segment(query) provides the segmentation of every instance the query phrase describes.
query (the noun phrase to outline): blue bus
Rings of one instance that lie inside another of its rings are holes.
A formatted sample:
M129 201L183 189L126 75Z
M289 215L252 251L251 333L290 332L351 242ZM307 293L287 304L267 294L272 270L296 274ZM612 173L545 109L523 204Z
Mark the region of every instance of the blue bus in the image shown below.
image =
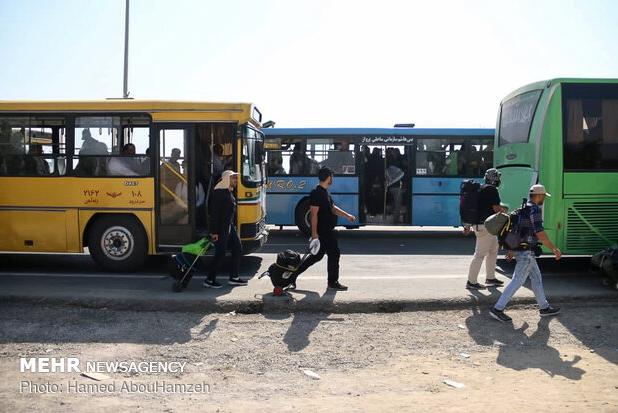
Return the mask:
M365 225L437 226L459 227L459 192L462 179L482 179L485 170L493 166L494 129L427 129L405 128L265 128L264 133L267 158L267 223L280 226L295 225L305 233L309 233L309 193L318 184L317 173L321 166L329 166L335 173L334 183L330 191L336 204L357 217L357 222L350 223L340 218L339 225L354 227Z

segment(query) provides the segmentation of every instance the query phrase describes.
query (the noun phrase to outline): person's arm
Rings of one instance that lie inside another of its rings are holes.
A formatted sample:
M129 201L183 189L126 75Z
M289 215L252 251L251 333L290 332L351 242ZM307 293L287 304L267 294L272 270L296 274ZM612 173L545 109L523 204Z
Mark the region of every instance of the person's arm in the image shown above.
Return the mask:
M319 206L315 206L311 205L310 207L311 235L312 239L317 239L318 237L317 227L318 223L318 216Z
M548 237L544 230L541 209L537 206L533 206L530 214L530 218L536 236L540 242L551 250L557 260L561 259L562 255L561 251L558 249Z
M495 214L500 212L505 213L507 209L502 206L501 205L501 201L498 190L494 187L490 187L491 189L490 195L491 199L492 210L493 210Z
M341 209L335 205L333 203L331 210L333 214L347 219L349 221L353 223L356 218L352 215Z
M560 250L556 247L548 237L544 230L539 232L536 232L536 235L543 245L547 246L552 252L554 255L556 260L560 260L562 256L562 254Z
M493 208L494 213L500 213L498 212L506 213L506 208L500 205L492 205L492 210Z

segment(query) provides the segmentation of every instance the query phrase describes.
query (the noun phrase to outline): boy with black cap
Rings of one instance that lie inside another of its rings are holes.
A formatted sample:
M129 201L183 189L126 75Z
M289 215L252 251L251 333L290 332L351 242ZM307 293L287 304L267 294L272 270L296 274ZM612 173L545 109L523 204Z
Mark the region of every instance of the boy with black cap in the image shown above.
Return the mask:
M349 222L354 222L356 218L352 215L344 211L335 205L331 196L328 191L333 182L333 171L324 165L318 172L319 183L310 195L311 231L311 242L313 246L319 241L319 250L316 255L310 255L300 266L294 277L294 281L291 285L292 290L296 287L295 282L297 277L309 267L322 259L325 254L329 257L327 265L328 273L328 288L343 291L347 290L347 287L339 283L339 264L340 252L334 228L336 225L338 216L345 217Z

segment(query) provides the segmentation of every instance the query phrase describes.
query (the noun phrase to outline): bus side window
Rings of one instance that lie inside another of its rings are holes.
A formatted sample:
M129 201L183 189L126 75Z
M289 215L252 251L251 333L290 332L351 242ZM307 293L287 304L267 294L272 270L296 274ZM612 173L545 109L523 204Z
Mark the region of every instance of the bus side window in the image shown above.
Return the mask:
M149 119L144 117L96 116L75 117L73 165L74 175L87 177L96 176L148 176L151 172L149 156L146 152L150 146L149 125Z
M564 135L564 166L565 170L595 171L599 170L614 171L618 169L618 87L614 88L594 84L586 85L572 85L564 84L563 89L563 98L565 102L565 110L563 110Z
M283 158L282 151L271 150L267 152L267 164L268 176L281 175L285 175L286 171L283 166Z
M446 145L439 139L419 139L416 160L416 175L424 175L435 176L446 175L447 154L445 148Z
M60 117L42 117L22 117L0 118L0 176L40 176L63 175L65 171L64 119Z
M320 162L320 166L326 166L332 169L335 174L356 174L355 168L354 145L347 140L344 139L331 145L326 152L326 158Z
M281 155L281 170L285 172L287 170L290 175L307 176L316 175L319 168L318 163L311 157L315 152L315 148L307 144L305 139L299 140L283 140L279 154ZM274 167L278 161L271 157L271 153L277 154L277 151L269 151L268 159L269 167Z

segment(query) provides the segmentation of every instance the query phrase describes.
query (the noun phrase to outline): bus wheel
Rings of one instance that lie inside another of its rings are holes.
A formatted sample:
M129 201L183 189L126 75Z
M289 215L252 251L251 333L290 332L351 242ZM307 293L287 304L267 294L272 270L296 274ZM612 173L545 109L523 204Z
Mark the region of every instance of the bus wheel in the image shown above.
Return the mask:
M92 257L97 264L108 271L134 271L141 267L147 256L147 237L141 224L134 217L120 216L106 216L96 219L89 231L87 244Z
M310 203L308 198L302 200L297 206L295 212L295 223L298 228L304 235L309 236L311 235L310 212Z

